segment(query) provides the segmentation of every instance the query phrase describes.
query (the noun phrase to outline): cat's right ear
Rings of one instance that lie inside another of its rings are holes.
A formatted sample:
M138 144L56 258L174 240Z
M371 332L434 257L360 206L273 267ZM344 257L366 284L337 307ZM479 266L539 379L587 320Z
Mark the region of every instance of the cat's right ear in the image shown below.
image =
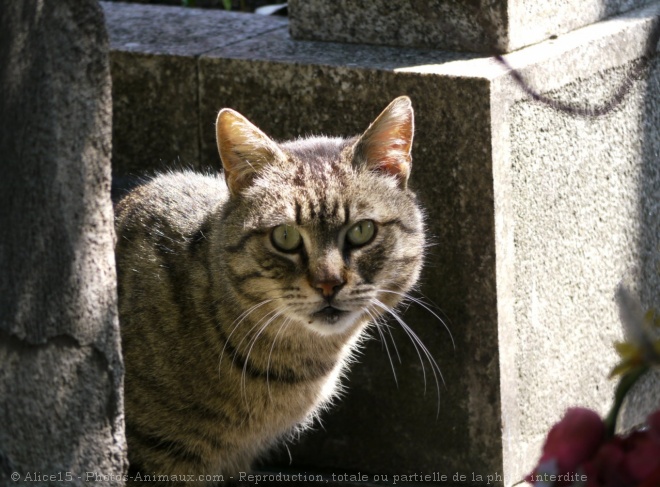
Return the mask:
M405 188L410 173L412 161L411 152L414 129L414 116L411 101L407 96L400 96L390 103L369 127L354 146L354 156L356 162L372 170L392 176L398 180L400 187Z
M225 108L219 112L216 123L217 145L224 169L225 178L231 195L236 195L243 191L251 182L261 168L276 159L284 158L283 154L275 142L239 113L231 109Z

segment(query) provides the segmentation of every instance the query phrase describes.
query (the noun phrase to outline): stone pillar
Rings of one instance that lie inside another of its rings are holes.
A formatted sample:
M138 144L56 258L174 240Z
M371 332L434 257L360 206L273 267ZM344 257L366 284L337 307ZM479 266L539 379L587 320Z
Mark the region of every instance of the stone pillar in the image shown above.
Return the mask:
M91 485L124 485L120 479L125 468L123 420L122 365L119 347L113 243L113 216L110 198L111 104L107 38L102 11L95 0L6 0L0 11L0 202L0 444L0 485Z

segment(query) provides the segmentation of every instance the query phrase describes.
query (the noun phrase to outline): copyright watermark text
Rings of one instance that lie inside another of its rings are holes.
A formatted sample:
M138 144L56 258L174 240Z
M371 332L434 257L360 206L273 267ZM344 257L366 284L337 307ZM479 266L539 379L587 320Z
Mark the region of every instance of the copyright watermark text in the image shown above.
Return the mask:
M128 475L112 474L102 474L94 472L86 472L81 475L68 471L52 473L48 473L37 471L32 471L22 474L18 472L13 472L10 477L15 482L71 482L75 480L82 480L88 482L98 482L103 481L107 482L118 481L129 481Z

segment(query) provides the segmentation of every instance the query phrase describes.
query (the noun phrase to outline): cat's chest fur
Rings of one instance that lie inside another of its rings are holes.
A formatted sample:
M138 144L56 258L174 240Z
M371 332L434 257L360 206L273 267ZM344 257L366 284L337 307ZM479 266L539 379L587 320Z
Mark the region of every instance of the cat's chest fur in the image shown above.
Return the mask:
M420 271L424 245L423 216L407 186L412 136L412 110L406 97L395 100L359 139L312 138L277 145L235 111L222 110L218 119L218 144L225 171L224 177L181 172L162 175L130 192L118 205L116 222L120 320L126 371L125 386L126 428L131 468L168 475L228 474L248 470L252 461L277 441L307 426L336 393L342 370L369 322L388 312L415 283Z

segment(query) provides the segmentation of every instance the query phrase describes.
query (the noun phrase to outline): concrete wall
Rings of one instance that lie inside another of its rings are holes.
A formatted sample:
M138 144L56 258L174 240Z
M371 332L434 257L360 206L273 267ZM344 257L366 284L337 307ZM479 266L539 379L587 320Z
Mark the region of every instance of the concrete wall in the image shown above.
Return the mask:
M100 6L93 0L28 1L14 0L3 3L0 24L0 168L0 364L0 485L89 485L87 474L91 472L98 485L122 485L121 476L125 467L125 444L123 428L122 365L119 349L113 243L113 217L110 196L111 107L107 38ZM34 475L55 476L45 479Z
M428 212L433 245L423 277L422 294L441 309L456 343L455 350L443 325L420 307L412 307L404 316L441 366L446 384L440 384L439 414L435 384L427 378L426 392L418 354L403 333L394 329L402 364L395 363L398 388L382 343L371 341L349 376L349 393L326 417L323 429L305 436L298 446L291 447L294 468L344 470L393 475L420 472L487 476L504 473L507 486L521 478L535 463L544 435L568 405L584 405L606 412L614 385L605 378L616 360L610 343L623 336L613 295L620 280L631 272L644 304L658 303L658 209L660 178L657 163L658 146L657 57L648 77L640 77L617 110L601 118L585 118L567 114L530 100L503 67L488 57L431 50L292 40L281 20L263 19L255 31L229 18L211 24L207 37L237 39L218 48L190 53L189 65L195 69L197 109L190 119L168 121L174 127L198 126L198 150L181 164L202 168L219 168L212 125L220 107L234 107L278 139L316 132L343 135L361 132L394 96L410 95L417 113L412 182ZM647 8L573 32L506 57L538 91L577 105L596 104L609 98L642 55L659 2ZM123 73L150 72L142 66L171 66L179 56L161 52L148 59L126 46L141 42L143 28L116 22L119 7L105 4L110 30L115 87L121 86ZM126 128L116 128L115 137L128 132L141 141L154 137L148 128L175 109L141 110L137 93L134 106L114 104L116 120L137 120ZM136 172L133 156L142 146L130 144L115 152L115 176ZM190 90L188 77L154 70L146 80L168 84L171 90ZM146 143L140 167L155 168L164 149ZM150 33L167 45L177 32L157 24ZM189 10L166 9L173 25L188 23ZM286 451L277 461L288 467ZM142 18L160 15L158 8ZM117 88L115 98L127 96Z

